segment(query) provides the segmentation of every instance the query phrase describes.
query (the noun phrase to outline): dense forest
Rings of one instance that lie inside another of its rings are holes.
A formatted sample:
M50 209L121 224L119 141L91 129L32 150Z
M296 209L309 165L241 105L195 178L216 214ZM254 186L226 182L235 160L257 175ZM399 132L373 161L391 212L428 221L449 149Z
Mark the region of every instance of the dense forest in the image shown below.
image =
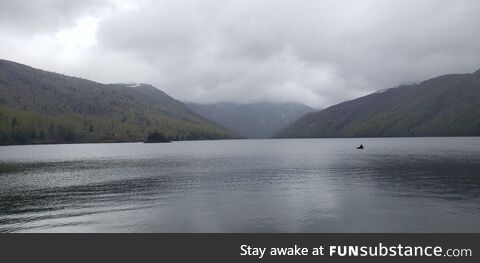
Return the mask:
M480 70L471 74L455 74L442 76L414 84L401 86L376 92L367 96L338 104L321 111L307 114L303 117L280 132L274 137L283 138L341 137L393 137L424 136L480 136Z
M144 84L103 84L79 78L71 77L36 69L10 61L0 60L0 144L70 143L85 142L119 142L142 141L151 133L158 132L170 140L224 139L235 137L232 133L216 124L197 115L190 110L182 103L170 97L160 90L152 86Z

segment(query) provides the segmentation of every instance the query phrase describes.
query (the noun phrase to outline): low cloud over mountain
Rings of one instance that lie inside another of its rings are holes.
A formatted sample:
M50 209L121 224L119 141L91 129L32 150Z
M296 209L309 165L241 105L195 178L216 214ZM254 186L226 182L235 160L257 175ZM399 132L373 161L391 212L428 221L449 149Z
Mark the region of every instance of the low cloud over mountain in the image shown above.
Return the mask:
M303 0L298 1L208 0L150 1L106 0L70 1L48 0L44 1L6 0L0 2L0 57L49 70L83 77L107 83L120 81L150 83L183 101L210 103L222 101L249 102L300 102L310 106L322 108L384 88L407 82L425 79L446 73L471 72L477 68L480 55L480 2L475 0L375 1L325 1Z

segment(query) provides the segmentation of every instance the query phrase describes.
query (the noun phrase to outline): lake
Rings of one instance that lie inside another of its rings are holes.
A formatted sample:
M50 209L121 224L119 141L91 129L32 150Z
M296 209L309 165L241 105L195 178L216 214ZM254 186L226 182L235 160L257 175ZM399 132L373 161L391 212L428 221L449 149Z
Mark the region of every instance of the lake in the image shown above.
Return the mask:
M157 144L130 143L14 146L0 146L0 232L480 232L480 137L456 137L452 138L387 138L251 140L192 141ZM366 150L354 149L362 143Z

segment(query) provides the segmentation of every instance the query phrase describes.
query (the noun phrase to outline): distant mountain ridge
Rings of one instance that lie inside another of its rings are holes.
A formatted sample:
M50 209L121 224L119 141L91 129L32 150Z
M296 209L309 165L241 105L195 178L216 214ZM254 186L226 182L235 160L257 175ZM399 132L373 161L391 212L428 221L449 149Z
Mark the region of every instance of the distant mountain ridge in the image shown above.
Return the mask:
M274 136L278 138L353 137L392 137L425 136L480 136L480 70L470 74L454 74L441 76L418 83L401 86L376 92L363 97L341 103L330 107L322 111L307 114Z
M247 138L268 138L270 137L308 112L314 111L316 109L297 103L252 103L248 104L226 103L205 104L187 103L189 108L198 114L221 125L226 128Z
M148 84L103 84L91 81L36 69L18 63L0 59L0 144L51 143L126 141L143 141L150 133L159 132L171 140L214 139L231 138L233 134L221 127L195 114L182 103L172 98L162 91Z

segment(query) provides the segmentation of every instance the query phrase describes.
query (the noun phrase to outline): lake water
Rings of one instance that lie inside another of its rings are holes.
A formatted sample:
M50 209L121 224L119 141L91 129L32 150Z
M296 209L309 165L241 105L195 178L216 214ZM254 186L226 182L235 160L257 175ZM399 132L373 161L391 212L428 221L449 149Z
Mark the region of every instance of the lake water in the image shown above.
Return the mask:
M460 138L410 138L239 140L175 142L168 144L145 144L141 143L11 146L0 147L0 232L480 232L480 137ZM354 149L361 143L367 147L364 151Z

